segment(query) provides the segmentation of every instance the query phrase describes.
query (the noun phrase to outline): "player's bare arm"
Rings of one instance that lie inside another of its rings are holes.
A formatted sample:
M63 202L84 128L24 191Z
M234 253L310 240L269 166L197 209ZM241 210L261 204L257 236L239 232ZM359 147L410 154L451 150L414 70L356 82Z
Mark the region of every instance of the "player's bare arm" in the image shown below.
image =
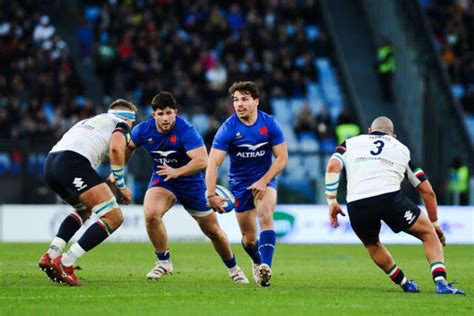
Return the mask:
M337 215L339 214L345 217L345 215L337 201L337 185L335 191L329 191L326 189L326 194L327 201L329 208L329 216L331 224L334 228L338 228L339 224ZM343 167L338 159L332 157L327 164L326 173L326 188L333 183L339 181L339 176L341 171Z
M442 245L445 246L446 244L446 237L439 224L438 223L437 200L436 196L433 190L429 181L425 180L420 183L416 188L420 194L423 200L426 209L428 214L428 216L433 225Z
M124 169L126 161L126 156L125 152L127 145L126 139L123 134L119 133L113 133L110 139L109 146L110 165L114 176L114 181L120 193L124 204L129 204L131 201L131 192L125 184L124 173Z
M252 190L252 193L256 199L262 199L266 190L267 184L282 171L285 167L288 161L288 153L286 143L282 143L272 147L272 151L275 159L269 169L264 175L261 179L251 185L248 189Z
M221 165L226 155L226 152L218 149L212 148L210 152L207 166L205 179L206 183L207 191L207 197L209 204L211 208L219 213L224 213L223 204L228 200L217 195L216 190L216 185L218 174L218 169Z
M188 176L194 174L203 170L206 168L208 159L207 152L205 146L201 146L201 147L191 150L186 153L191 160L187 164L179 168L173 168L165 163L162 165L158 166L159 170L156 173L161 176L165 177L164 181L184 176Z

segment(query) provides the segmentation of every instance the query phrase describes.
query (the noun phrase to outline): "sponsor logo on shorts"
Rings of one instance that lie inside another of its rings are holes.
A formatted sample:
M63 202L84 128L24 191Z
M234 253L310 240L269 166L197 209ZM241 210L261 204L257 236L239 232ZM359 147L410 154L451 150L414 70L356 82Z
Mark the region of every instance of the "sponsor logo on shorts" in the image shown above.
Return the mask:
M82 178L76 177L75 179L74 177L73 183L77 190L77 191L81 191L83 189L87 187L87 184L85 184Z
M404 218L407 220L408 224L411 224L415 218L415 216L412 212L412 211L409 210L405 212Z

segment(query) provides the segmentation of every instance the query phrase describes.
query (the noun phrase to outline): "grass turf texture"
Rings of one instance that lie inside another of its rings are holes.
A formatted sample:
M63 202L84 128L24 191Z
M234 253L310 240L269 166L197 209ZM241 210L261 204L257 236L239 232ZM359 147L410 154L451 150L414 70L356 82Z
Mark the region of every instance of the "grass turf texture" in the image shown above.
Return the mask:
M51 282L37 266L37 261L46 248L47 244L4 244L0 245L0 315L107 315L111 314L134 315L314 315L322 314L361 315L474 315L474 245L448 245L445 250L449 281L457 279L459 288L464 289L468 295L437 295L421 245L391 245L387 246L408 278L415 279L421 287L422 292L417 294L403 293L399 287L393 284L385 274L374 265L362 245L278 245L274 261L272 287L260 288L253 281L250 269L250 260L238 244L233 246L238 262L252 282L248 285L234 284L227 275L227 271L209 243L174 243L170 246L175 273L158 281L147 281L145 275L153 267L155 259L150 245L142 243L104 243L78 261L82 269L76 272L83 283L83 287L73 288Z

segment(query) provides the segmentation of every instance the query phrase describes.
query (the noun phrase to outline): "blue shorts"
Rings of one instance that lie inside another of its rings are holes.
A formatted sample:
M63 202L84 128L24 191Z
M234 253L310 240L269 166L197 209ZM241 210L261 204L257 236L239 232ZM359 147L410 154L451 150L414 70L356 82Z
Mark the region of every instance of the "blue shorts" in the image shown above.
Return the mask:
M256 181L252 182L230 182L230 189L235 198L235 212L244 212L255 208L254 201L254 197L251 190L247 189L251 185ZM267 184L267 187L271 187L277 190L277 183L276 179L272 179L272 181Z
M205 216L213 212L207 204L206 195L206 189L205 182L200 180L196 181L179 181L179 179L172 179L164 182L162 177L154 173L149 183L148 189L155 187L160 187L168 190L172 192L176 198L191 215L200 217L201 216Z

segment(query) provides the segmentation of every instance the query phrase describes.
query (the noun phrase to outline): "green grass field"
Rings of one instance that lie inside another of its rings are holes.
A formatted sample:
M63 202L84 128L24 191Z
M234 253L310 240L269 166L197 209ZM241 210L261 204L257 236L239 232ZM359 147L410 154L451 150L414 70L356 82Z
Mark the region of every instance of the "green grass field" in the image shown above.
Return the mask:
M448 245L445 249L448 278L458 280L458 287L467 291L467 296L455 295L445 296L434 294L434 287L421 245L388 245L389 249L409 278L415 279L420 285L422 292L418 294L404 293L389 280L387 276L374 265L362 245L278 245L275 253L273 284L268 288L260 288L253 281L248 285L235 285L227 275L227 271L209 243L174 243L170 245L175 272L157 282L147 281L144 275L154 266L154 256L150 245L141 243L107 243L98 247L77 262L82 268L77 274L83 283L83 287L75 288L53 283L38 268L37 261L46 248L46 244L4 244L0 245L0 315L107 315L111 314L132 315L314 315L322 314L363 315L474 315L474 245ZM250 260L238 244L233 246L239 264L251 280Z

